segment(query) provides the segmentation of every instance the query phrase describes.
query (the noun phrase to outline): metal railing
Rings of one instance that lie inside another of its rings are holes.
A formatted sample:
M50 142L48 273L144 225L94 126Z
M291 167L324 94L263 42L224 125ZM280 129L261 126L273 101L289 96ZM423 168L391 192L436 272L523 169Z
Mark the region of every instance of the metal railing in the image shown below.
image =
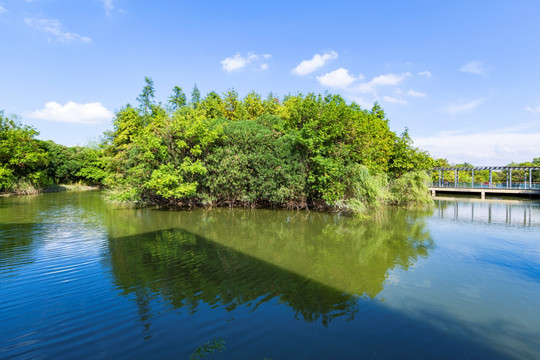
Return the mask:
M503 189L526 190L540 190L540 183L538 182L531 183L517 182L513 182L512 184L502 183L492 183L490 186L489 182L472 183L470 182L457 182L457 187L455 182L446 181L441 183L437 182L432 182L431 185L433 187L461 188L475 188L498 189Z

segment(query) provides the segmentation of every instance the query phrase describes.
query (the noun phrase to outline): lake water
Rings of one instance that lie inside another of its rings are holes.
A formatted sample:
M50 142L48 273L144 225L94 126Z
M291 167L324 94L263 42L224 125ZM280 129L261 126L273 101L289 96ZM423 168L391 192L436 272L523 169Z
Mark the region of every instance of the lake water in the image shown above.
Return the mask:
M473 201L437 201L435 207L421 211L393 209L379 212L369 221L326 213L269 210L220 209L184 211L128 208L106 202L98 191L0 198L0 359L131 359L140 358L189 359L198 347L213 340L224 340L225 348L208 355L209 359L540 359L540 206L539 202Z

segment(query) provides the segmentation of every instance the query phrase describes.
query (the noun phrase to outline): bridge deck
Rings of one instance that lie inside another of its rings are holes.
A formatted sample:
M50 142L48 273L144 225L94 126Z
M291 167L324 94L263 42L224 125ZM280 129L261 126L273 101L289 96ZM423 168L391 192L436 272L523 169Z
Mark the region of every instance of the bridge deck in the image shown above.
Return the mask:
M540 196L540 189L518 189L496 188L478 188L456 187L437 187L433 186L428 188L433 196L435 196L437 192L449 192L469 194L480 194L482 199L484 199L486 194L516 195L536 195Z

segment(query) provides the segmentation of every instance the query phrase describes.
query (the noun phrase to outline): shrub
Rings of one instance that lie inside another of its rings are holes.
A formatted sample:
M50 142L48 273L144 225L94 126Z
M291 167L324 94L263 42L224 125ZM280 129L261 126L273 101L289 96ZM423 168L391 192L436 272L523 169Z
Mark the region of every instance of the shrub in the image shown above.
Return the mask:
M420 171L416 172L409 172L404 174L400 177L392 181L390 186L391 198L391 203L397 205L401 206L415 204L432 204L433 202L428 190L429 177L426 172Z
M305 197L306 170L301 157L293 134L284 135L282 132L271 129L255 121L244 120L226 123L224 129L224 137L212 147L206 159L208 173L206 177L205 190L210 198L216 199L218 203L226 203L233 204L239 202L253 206L264 205L274 206L289 202L299 202L304 201Z

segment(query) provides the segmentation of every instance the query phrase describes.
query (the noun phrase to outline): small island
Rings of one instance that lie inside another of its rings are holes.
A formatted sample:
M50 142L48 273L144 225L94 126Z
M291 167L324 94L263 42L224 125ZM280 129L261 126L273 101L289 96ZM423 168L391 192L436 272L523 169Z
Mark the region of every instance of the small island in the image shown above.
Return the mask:
M369 111L354 103L348 103L339 95L324 94L290 95L280 98L271 93L264 99L253 91L241 99L233 89L220 95L212 91L202 98L195 84L189 102L181 87L175 86L167 104L155 103L153 80L146 76L146 84L138 98L138 106L126 105L115 114L114 130L104 134L101 142L91 147L66 147L53 142L36 140L36 130L2 114L3 160L0 176L0 190L18 193L31 193L58 184L76 182L107 187L111 199L126 202L175 206L231 206L331 210L356 213L384 204L429 203L426 171L436 163L427 153L414 147L406 129L400 136L391 130L384 111L376 102Z

